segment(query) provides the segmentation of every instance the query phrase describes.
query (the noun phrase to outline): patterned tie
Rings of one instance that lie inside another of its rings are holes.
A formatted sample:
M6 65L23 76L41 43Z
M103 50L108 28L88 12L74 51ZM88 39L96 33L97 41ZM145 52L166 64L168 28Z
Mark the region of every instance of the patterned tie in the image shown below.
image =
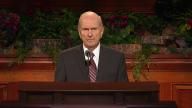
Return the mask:
M89 70L89 74L90 80L91 82L95 82L96 81L96 77L97 69L96 65L93 59L94 55L91 51L90 55L90 59Z

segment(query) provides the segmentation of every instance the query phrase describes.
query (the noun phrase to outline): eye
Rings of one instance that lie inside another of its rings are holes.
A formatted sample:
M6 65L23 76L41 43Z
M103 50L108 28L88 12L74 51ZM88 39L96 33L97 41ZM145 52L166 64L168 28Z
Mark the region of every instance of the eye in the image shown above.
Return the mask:
M96 26L95 28L91 28L91 30L97 30Z
M82 30L86 31L90 30L87 28L82 28Z

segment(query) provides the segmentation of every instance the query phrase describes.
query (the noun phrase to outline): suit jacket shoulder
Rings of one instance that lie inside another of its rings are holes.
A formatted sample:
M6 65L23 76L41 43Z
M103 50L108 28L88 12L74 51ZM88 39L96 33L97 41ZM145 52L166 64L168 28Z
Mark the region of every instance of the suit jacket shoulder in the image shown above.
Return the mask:
M61 52L60 56L75 56L78 51L78 53L82 52L81 49L82 49L82 45L78 45L78 46L73 47L65 50Z
M107 47L103 45L101 45L99 59L98 73L97 80L100 81L127 81L127 76L126 69L125 58L124 54L111 48Z

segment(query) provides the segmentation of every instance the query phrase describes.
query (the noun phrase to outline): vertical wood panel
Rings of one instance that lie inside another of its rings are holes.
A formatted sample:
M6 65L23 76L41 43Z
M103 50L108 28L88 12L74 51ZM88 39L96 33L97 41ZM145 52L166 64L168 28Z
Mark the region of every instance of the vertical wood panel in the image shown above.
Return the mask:
M175 100L178 106L178 108L192 108L192 83L177 83L173 84L173 100Z
M6 101L7 99L7 93L8 95L7 91L8 93L7 88L7 84L9 83L5 82L6 83L1 82L0 85L0 103L2 101Z

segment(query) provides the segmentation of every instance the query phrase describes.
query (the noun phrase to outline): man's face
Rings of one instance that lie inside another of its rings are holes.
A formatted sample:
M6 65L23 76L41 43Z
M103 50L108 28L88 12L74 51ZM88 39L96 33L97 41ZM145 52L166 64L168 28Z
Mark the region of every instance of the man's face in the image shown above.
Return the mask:
M99 43L101 38L102 38L102 36L104 29L102 25L100 19L99 21L98 16L85 16L81 19L78 29L80 37L84 44L87 48L92 50L96 48Z

